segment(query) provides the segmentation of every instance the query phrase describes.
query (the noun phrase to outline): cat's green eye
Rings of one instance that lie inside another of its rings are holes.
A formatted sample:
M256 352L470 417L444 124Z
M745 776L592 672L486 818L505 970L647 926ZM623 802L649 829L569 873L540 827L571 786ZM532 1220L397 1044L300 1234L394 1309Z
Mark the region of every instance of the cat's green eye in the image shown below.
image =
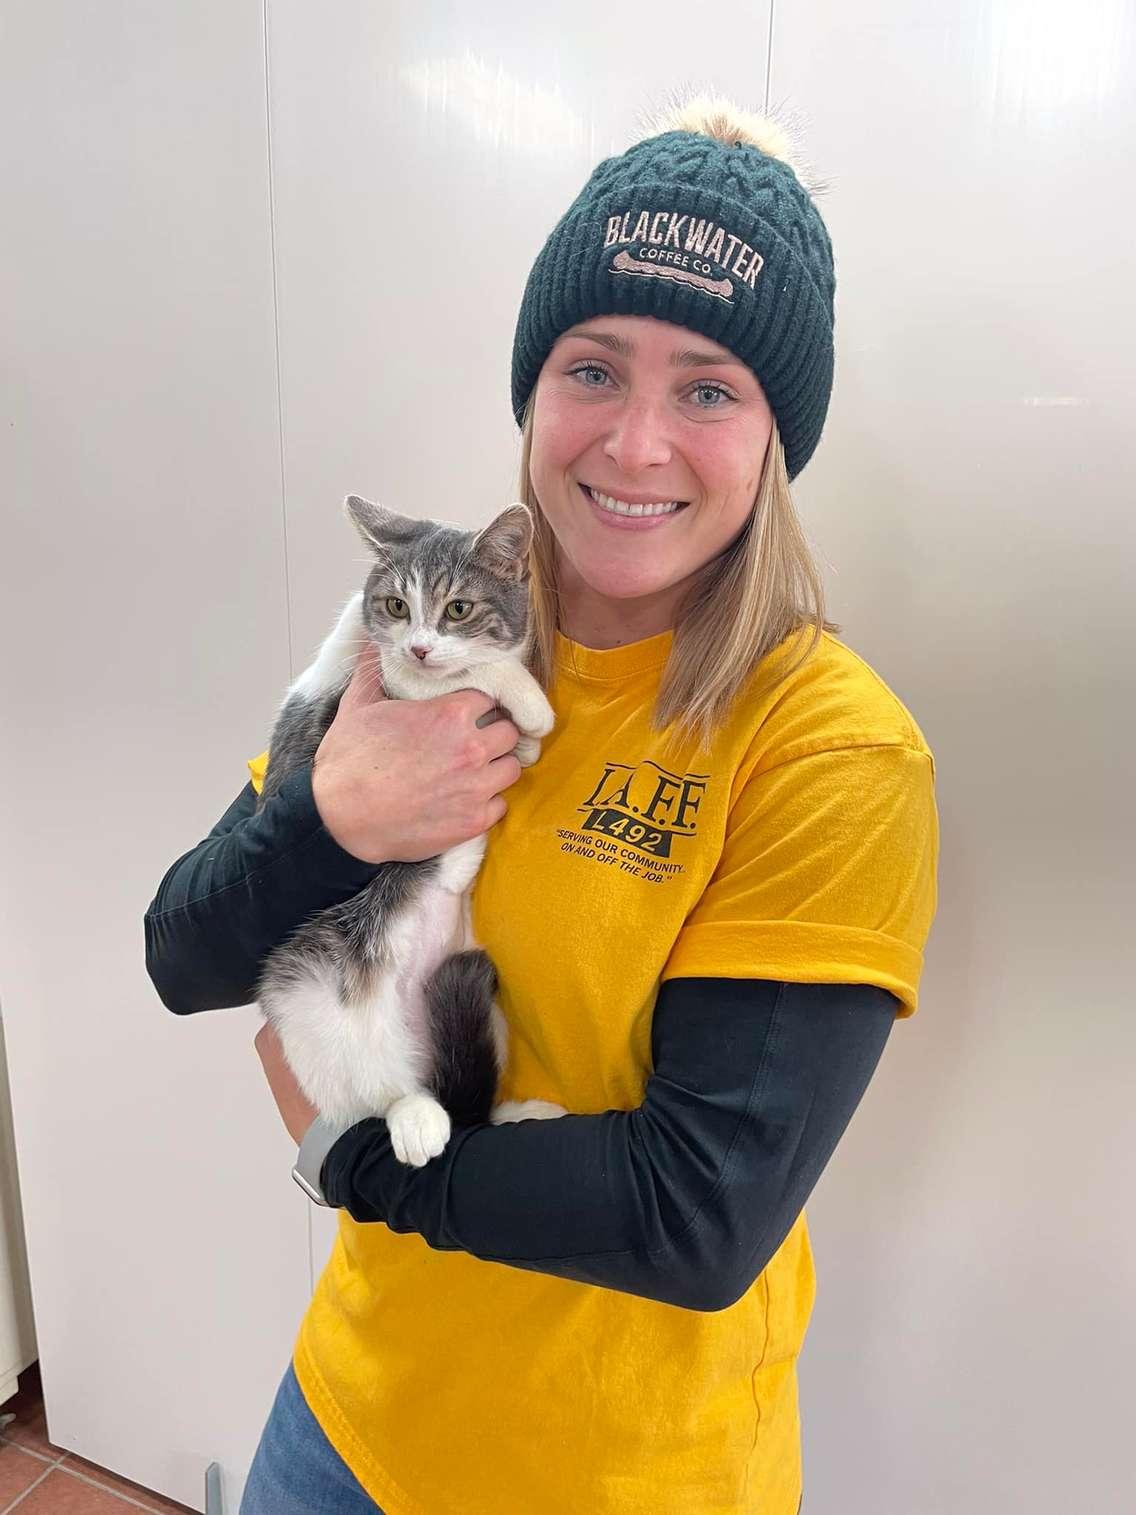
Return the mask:
M396 597L388 597L385 602L387 611L393 618L400 619L409 619L409 610L405 601Z
M455 600L448 603L445 609L445 616L452 621L461 621L467 619L472 609L471 601Z

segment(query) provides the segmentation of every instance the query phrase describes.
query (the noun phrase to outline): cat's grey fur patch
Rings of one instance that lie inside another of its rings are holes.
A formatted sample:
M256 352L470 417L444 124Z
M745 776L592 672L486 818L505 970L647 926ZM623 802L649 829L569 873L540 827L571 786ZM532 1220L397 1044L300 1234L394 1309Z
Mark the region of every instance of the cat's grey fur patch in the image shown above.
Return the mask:
M270 740L269 761L256 807L256 813L260 812L293 772L311 762L338 709L339 702L350 678L349 670L343 681L343 687L314 701L297 692L289 697L278 715Z

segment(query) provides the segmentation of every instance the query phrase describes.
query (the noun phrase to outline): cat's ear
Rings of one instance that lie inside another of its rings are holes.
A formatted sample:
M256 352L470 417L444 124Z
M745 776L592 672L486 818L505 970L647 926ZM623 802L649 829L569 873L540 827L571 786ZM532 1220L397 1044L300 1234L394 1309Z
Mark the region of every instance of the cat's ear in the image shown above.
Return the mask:
M518 502L507 507L477 534L470 549L470 558L496 577L521 582L528 576L528 554L533 534L533 518L527 506Z
M365 544L380 558L390 559L392 540L401 537L418 524L409 518L356 495L348 495L344 501L343 512L356 528Z

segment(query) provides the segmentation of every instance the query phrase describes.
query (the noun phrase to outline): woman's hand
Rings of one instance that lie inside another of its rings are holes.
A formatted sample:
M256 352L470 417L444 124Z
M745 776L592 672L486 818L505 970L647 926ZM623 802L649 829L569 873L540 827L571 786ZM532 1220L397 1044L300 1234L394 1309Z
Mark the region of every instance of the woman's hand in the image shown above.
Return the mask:
M313 759L312 788L317 810L328 832L341 847L366 863L427 859L485 831L505 814L506 806L499 793L517 780L522 768L513 753L521 733L504 717L482 726L477 722L495 708L488 695L466 689L424 700L388 700L383 693L378 655L369 640L358 656L353 676Z
M266 1021L255 1036L254 1043L259 1055L271 1090L286 1128L295 1143L299 1145L308 1129L319 1113L317 1108L308 1101L285 1058L283 1050L275 1029Z

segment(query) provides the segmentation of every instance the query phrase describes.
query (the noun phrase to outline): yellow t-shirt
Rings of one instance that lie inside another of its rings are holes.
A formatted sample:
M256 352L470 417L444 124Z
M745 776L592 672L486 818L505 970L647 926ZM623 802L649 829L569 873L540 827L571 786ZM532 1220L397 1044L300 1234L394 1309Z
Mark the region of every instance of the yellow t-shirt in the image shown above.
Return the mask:
M878 984L899 997L901 1017L915 1013L923 947L935 912L938 839L933 756L904 705L857 655L828 633L807 663L768 697L741 697L707 753L689 742L665 748L649 717L672 637L669 633L603 652L558 638L559 672L551 697L558 722L539 759L507 792L508 814L493 830L473 898L474 930L497 966L512 1045L500 1097L549 1099L579 1114L638 1107L651 1069L651 1012L662 978L712 976ZM814 1273L804 1212L748 1293L725 1311L699 1312L429 1247L422 1238L356 1222L342 1211L336 1243L300 1329L293 1363L305 1396L334 1447L387 1515L796 1515L801 1489L796 1363L813 1305ZM249 764L258 788L265 755Z

